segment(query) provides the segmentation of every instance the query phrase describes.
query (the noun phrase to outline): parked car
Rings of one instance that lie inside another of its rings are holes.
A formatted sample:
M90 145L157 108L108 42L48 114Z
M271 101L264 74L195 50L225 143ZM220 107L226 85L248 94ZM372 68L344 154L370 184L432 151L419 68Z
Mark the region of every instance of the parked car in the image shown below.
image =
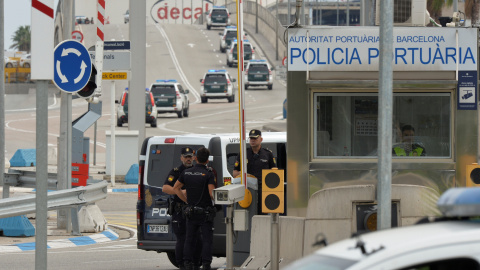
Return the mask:
M18 61L12 59L6 56L4 58L4 63L6 68L13 68L18 66Z
M124 15L124 21L125 25L127 23L129 23L129 11L128 9Z
M226 98L230 103L235 101L235 94L233 81L234 83L237 80L231 77L227 70L221 70L208 70L204 75L203 79L200 79L201 85L200 94L202 103L206 103L210 99L221 99Z
M273 81L272 68L266 60L255 60L255 59L248 62L245 72L245 91L251 86L267 86L268 90L272 90L273 86Z
M145 121L153 127L157 127L157 111L152 93L147 88L145 92L146 96L145 103ZM119 104L117 108L117 126L121 128L124 123L128 123L128 88L126 88L119 100L116 100L115 103Z
M20 62L20 66L26 68L30 68L31 66L31 54L27 54L22 57L21 56Z
M381 269L480 269L480 186L470 188L453 188L448 190L439 198L437 205L443 216L422 219L415 225L400 227L362 234L321 248L313 254L298 260L283 268L285 270L330 269L366 270ZM319 241L322 245L328 242Z
M237 46L237 39L233 40L227 52L227 57L226 61L228 66L231 67L234 65L238 65ZM255 59L255 53L254 49L255 49L249 41L250 40L245 40L243 41L244 47L244 66L246 67L249 61L253 59Z
M189 90L187 89L184 90L181 84L176 80L156 80L156 82L152 83L150 87L152 93L154 98L158 113L177 113L178 117L180 118L189 116L189 100L188 96Z
M214 7L208 11L206 26L209 31L212 27L225 27L231 23L230 18L230 13L226 7L224 6L212 6Z

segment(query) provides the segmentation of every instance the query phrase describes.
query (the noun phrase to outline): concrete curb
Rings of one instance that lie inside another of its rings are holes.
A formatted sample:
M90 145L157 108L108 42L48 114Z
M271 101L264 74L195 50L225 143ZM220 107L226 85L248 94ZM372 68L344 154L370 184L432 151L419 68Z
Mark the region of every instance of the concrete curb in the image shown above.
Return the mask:
M47 242L47 248L50 249L64 248L81 246L102 243L117 240L119 237L117 233L112 230L108 229L101 233L96 234L89 236L83 236L64 239L52 240ZM0 253L30 251L35 250L35 242L30 242L28 243L23 243L11 245L6 245L0 246Z

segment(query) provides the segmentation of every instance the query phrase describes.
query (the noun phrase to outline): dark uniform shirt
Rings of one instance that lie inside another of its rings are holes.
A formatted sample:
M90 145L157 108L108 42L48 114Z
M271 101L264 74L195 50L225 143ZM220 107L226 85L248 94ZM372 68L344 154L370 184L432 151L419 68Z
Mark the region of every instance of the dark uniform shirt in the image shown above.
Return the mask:
M246 149L247 157L247 173L254 175L257 179L259 184L261 184L262 176L262 169L270 169L276 167L274 158L273 153L269 150L265 148L260 148L258 154L254 154L252 148ZM241 171L240 166L240 155L238 155L235 164L234 170Z
M164 185L169 185L169 186L173 187L183 171L188 168L183 165L182 163L180 166L172 169L169 173L166 180L165 179ZM174 201L177 202L184 202L176 195L174 195Z
M197 164L190 168L186 169L180 176L178 180L180 183L184 184L186 190L187 196L187 201L188 205L202 207L212 206L212 202L211 198L209 194L208 185L210 184L215 185L215 177L212 169L202 164Z

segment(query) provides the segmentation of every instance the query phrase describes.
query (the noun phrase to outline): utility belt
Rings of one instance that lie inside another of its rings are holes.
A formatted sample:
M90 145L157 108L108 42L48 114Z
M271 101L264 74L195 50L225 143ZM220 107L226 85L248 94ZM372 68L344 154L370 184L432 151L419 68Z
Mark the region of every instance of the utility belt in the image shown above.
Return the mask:
M216 215L216 209L213 207L208 207L202 208L204 207L192 206L188 205L184 207L183 211L184 215L186 218L197 217L203 215L207 218L207 221L213 221L213 220Z
M182 213L183 207L187 205L183 202L177 202L170 198L168 206L168 210L167 214L171 215L175 214Z

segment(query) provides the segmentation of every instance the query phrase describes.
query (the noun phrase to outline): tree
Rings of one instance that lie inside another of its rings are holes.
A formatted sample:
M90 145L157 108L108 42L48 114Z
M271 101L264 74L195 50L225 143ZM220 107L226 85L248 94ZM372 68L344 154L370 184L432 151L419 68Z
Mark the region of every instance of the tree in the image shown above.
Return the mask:
M21 26L17 29L12 37L13 44L10 47L10 49L15 49L19 51L25 51L30 52L31 44L31 35L30 26L26 25L27 26Z
M427 9L429 12L432 18L437 19L438 19L438 17L442 16L441 11L444 5L449 7L453 5L453 0L428 0L427 3ZM479 0L465 0L465 6L464 6L466 18L470 18L473 26L477 21L478 19L479 5Z

